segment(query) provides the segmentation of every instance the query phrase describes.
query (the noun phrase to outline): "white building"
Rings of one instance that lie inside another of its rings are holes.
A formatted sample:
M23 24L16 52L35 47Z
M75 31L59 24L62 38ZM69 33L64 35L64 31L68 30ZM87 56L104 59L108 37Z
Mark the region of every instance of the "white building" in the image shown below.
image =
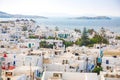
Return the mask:
M118 56L119 57L115 56L104 56L102 59L102 64L103 70L108 71L106 70L111 70L112 72L115 68L119 67L120 70L120 57Z
M48 44L52 44L57 48L59 48L64 47L63 42L64 41L60 40L49 39L44 41L48 42L46 43Z
M84 73L70 72L63 72L51 71L47 71L43 73L42 80L98 80L98 77L96 73Z

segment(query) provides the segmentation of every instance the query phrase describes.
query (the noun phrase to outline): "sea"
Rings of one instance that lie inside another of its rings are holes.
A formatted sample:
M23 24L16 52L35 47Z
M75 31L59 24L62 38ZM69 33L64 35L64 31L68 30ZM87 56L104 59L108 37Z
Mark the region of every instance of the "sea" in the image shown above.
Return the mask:
M103 27L104 28L110 30L114 32L120 33L120 17L111 17L110 21L109 19L98 19L100 20L96 19L72 19L64 17L65 18L61 17L63 18L55 17L56 18L50 17L52 18L43 19L45 18L32 18L32 19L36 21L36 24L40 26L44 26L50 28L55 28L56 26L60 29L76 29L74 28L82 30L85 26L87 29L93 29L97 31L101 28ZM3 21L8 20L15 20L18 18L0 18L0 21L5 20ZM31 18L27 18L27 19L31 19Z

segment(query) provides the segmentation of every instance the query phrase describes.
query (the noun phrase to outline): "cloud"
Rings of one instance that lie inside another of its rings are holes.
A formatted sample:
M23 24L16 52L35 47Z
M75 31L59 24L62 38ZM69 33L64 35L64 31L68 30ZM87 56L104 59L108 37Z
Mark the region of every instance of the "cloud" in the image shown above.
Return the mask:
M107 15L120 16L120 7L119 3L120 5L120 0L0 0L0 10L3 11L14 14L21 14L38 15L43 15L48 16L53 15L51 16L68 15L77 16L86 14L95 15Z

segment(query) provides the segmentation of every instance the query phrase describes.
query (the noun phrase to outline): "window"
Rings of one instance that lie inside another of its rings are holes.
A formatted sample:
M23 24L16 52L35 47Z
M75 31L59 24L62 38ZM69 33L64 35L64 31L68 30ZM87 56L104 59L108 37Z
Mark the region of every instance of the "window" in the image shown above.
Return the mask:
M68 64L68 60L66 60L66 64Z
M4 45L1 45L1 48L4 48Z
M7 80L12 80L9 78L7 78Z
M5 76L12 76L12 72L6 72Z
M78 60L80 60L80 57L78 57Z
M55 54L56 55L58 55L56 51Z
M62 73L53 73L53 77L63 78L62 77Z
M75 56L79 56L79 53L75 53Z
M106 60L106 64L109 64L109 60Z
M72 66L68 67L71 69L75 69L76 68Z
M63 60L62 64L68 64L68 60Z

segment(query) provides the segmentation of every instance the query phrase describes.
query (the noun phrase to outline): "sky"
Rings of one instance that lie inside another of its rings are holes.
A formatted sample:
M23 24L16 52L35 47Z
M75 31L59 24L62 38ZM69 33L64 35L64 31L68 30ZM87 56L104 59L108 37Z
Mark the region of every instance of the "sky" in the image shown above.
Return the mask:
M1 11L13 14L18 14L31 15L48 16L120 16L120 0L0 0L0 11Z

